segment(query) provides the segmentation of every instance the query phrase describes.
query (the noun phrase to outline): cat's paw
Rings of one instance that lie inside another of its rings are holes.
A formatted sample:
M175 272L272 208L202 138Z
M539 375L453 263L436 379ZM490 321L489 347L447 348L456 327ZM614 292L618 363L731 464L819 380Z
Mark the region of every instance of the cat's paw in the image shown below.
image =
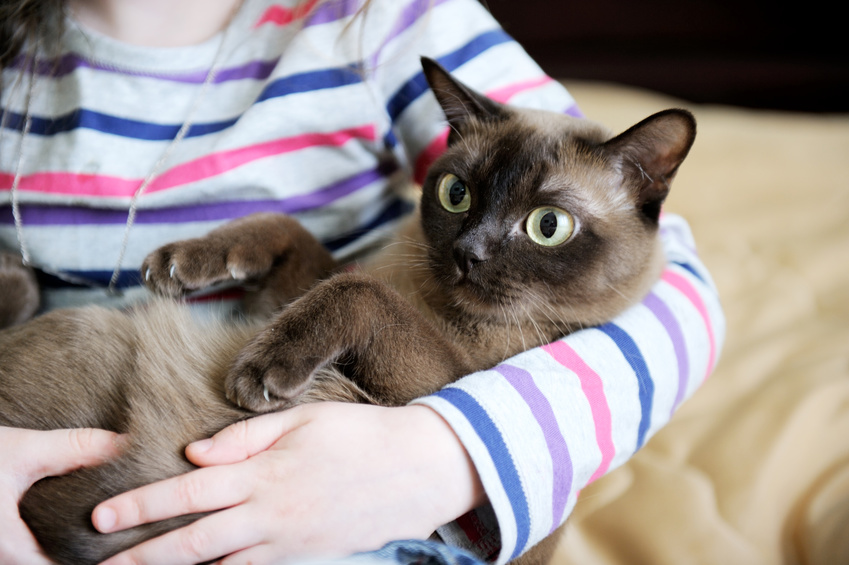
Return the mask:
M164 245L147 256L141 266L141 275L146 285L156 293L168 296L179 296L194 290L203 289L222 282L231 281L242 282L262 277L272 268L275 257L270 251L260 246L249 246L236 241L228 241L227 238L210 236L202 238L191 239Z
M281 410L296 405L302 393L308 389L311 383L311 370L302 363L295 362L294 358L281 353L285 346L268 339L261 333L239 353L225 380L225 393L229 400L244 409L259 413Z

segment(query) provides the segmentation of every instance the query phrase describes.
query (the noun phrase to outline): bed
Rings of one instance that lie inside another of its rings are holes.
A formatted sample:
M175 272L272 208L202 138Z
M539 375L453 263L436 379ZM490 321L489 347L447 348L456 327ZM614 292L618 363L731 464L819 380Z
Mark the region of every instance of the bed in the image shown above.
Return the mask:
M647 91L605 83L565 81L585 114L620 131L655 111L678 105L695 113L700 128L694 148L679 173L665 209L685 216L691 224L701 255L719 287L728 323L726 342L716 372L631 461L584 489L554 558L555 565L672 564L849 564L849 115L798 114L691 104Z

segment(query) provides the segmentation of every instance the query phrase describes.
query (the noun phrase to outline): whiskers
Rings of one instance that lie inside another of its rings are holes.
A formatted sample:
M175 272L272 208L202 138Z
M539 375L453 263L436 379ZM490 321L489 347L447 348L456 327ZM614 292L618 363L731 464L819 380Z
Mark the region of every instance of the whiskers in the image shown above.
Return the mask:
M582 324L574 322L574 311L569 316L564 310L564 306L553 303L550 292L539 289L532 289L521 286L512 287L508 285L489 305L492 314L490 322L502 326L504 340L502 360L523 351L549 343L553 340L581 328ZM566 305L566 309L572 310L571 306Z
M380 262L369 266L369 271L376 276L388 282L397 288L400 279L412 284L404 285L407 293L411 296L426 297L438 287L434 282L435 278L432 262L430 256L432 249L426 242L410 237L402 237L386 245L380 255Z
M604 285L611 290L625 301L632 301L632 299L630 298L613 285L606 281L604 281Z

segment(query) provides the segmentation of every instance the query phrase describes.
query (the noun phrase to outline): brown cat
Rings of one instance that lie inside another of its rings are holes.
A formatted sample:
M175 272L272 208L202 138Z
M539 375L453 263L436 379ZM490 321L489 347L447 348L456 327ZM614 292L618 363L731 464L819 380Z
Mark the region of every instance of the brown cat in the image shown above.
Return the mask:
M120 550L198 518L183 517L107 535L97 534L89 518L95 504L120 492L192 469L182 454L187 443L210 435L239 419L305 402L326 399L399 405L436 390L462 376L580 328L605 322L645 296L665 262L657 235L659 211L673 177L695 138L695 123L688 111L670 110L656 114L615 137L594 123L546 112L515 109L495 103L460 84L433 61L422 60L426 76L451 126L447 151L433 165L422 188L419 215L387 249L357 271L340 271L326 250L290 217L265 213L233 221L202 238L170 244L149 255L142 268L149 287L161 295L174 296L230 278L249 279L260 284L251 306L270 315L270 321L251 324L195 322L188 308L175 301L161 299L129 312L92 308L56 311L0 333L0 425L36 428L93 426L130 433L130 446L115 462L38 482L21 501L21 514L50 556L62 563L95 563ZM533 549L525 561L547 562L553 543Z

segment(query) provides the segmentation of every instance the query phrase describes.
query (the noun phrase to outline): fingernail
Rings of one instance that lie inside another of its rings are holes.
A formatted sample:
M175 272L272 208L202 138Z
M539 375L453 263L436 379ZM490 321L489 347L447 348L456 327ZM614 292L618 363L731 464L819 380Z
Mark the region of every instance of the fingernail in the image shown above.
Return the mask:
M191 444L193 453L194 452L197 454L201 454L206 452L212 448L214 441L210 438L208 439L200 440L195 442Z
M93 517L93 522L98 531L105 533L110 532L117 522L117 516L114 510L108 507L97 508Z

